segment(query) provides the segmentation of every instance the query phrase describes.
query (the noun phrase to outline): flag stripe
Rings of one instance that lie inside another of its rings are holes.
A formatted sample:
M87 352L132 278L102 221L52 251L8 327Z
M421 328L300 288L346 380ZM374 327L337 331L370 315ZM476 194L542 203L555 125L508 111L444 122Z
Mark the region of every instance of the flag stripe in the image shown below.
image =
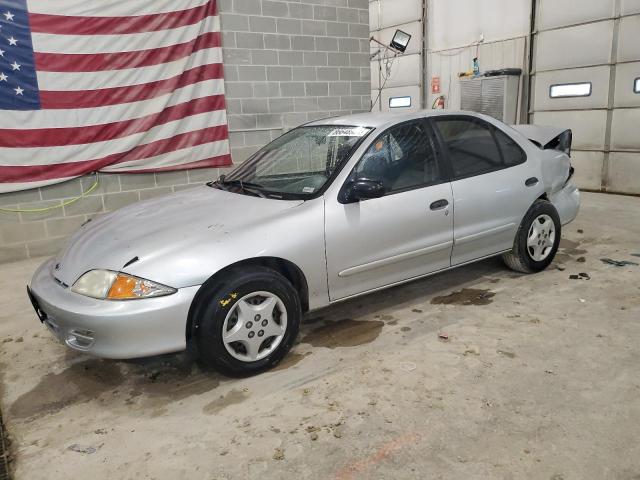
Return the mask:
M196 99L216 95L224 95L224 84L222 79L214 79L195 83L151 99L128 103L92 108L61 110L41 110L35 114L31 111L12 112L12 116L0 115L0 129L15 129L16 126L27 125L31 128L60 128L79 127L102 124L108 119L115 119L120 121L133 119L160 112L168 107Z
M128 151L135 146L150 143L194 130L198 130L213 126L226 124L226 115L223 109L218 111L201 113L156 126L148 130L112 140L75 145L66 145L54 147L48 147L46 156L42 156L42 149L36 148L22 148L18 149L0 148L0 157L5 158L12 158L12 163L19 165L33 163L36 158L38 163L51 165L88 159L99 158L109 155Z
M36 33L32 34L34 50L43 53L78 54L87 54L110 53L145 50L151 46L155 48L166 47L192 40L206 32L220 32L219 17L208 17L206 21L173 29L131 34L105 35L92 35L88 43L85 37L73 35L63 35L43 33Z
M168 79L179 75L185 71L201 66L217 63L222 63L222 48L212 48L198 51L187 57L168 63L132 69L127 69L98 72L38 72L38 83L41 90L69 91L101 89L137 85Z
M160 168L169 167L195 161L207 159L211 157L216 157L228 153L228 140L222 140L162 154L144 159L122 162L106 167L102 170L112 172L138 170L151 168L155 171Z
M178 11L126 17L101 17L52 15L33 13L29 16L32 32L66 35L101 35L108 34L112 35L136 33L170 29L198 23L208 16L216 15L214 3L210 2L190 9Z
M34 52L36 67L38 71L58 72L90 72L127 69L167 63L181 58L188 57L194 52L204 49L221 46L221 37L220 32L207 32L190 41L170 46L144 50L115 53L89 54L63 54Z
M200 131L192 132L149 144L133 147L128 151L109 155L97 159L48 165L8 166L0 166L0 177L6 182L16 183L30 181L38 181L63 177L70 177L93 171L101 170L108 166L115 166L121 163L145 160L139 166L149 165L148 159L157 157L160 162L166 164L183 164L185 157L193 159L193 147L203 146L210 156L215 150L228 151L226 126L219 126ZM171 159L172 155L166 155L178 152L175 159Z
M40 92L42 109L91 108L132 102L154 98L182 87L201 81L223 78L222 64L212 64L188 70L176 77L146 84L84 91L48 91L44 90Z
M55 1L49 0L28 0L29 12L34 13L50 15L93 17L130 17L182 11L209 3L210 0L149 0L145 1L137 0L104 0L97 2L93 2L85 0L59 0Z
M6 148L37 148L92 143L106 141L146 131L154 126L163 124L197 114L224 109L224 96L216 95L192 100L188 102L166 108L162 112L135 119L85 127L32 129L24 131L12 129L0 130L0 145Z

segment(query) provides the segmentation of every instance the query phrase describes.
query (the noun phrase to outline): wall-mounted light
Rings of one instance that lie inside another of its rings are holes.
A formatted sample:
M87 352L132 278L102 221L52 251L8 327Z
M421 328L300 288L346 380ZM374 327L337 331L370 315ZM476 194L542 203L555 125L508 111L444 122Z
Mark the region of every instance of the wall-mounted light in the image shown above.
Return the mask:
M592 91L592 82L586 82L582 83L560 84L550 86L550 98L561 98L582 97L586 97L591 95Z
M390 97L389 100L389 107L392 108L406 108L411 107L411 96L403 96L399 97Z
M390 47L402 53L404 53L410 41L411 35L401 30L397 29L390 44Z
M634 93L639 94L640 94L640 78L636 78L634 82Z

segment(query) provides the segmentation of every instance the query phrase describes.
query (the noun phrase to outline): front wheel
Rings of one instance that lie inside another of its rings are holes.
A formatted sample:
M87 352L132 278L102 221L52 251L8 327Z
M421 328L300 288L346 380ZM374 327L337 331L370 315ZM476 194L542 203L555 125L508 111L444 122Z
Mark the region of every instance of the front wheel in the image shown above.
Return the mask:
M558 213L553 205L545 200L537 200L532 206L524 217L515 237L514 245L511 251L504 254L502 258L509 268L522 273L533 273L545 270L553 260L559 247L561 235L561 225Z
M229 272L223 279L205 283L198 295L194 311L193 335L198 352L203 362L228 376L247 376L260 373L273 367L289 352L298 333L301 314L300 302L297 293L291 284L280 274L270 269L261 267L250 267Z

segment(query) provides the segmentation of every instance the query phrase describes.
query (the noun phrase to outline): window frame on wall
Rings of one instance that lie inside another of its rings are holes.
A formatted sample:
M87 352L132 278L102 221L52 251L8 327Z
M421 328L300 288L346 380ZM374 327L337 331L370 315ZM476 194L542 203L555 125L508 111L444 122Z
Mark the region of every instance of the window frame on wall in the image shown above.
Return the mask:
M640 77L639 77L635 79L633 85L633 92L636 94L640 94Z
M446 160L450 174L451 182L488 174L516 167L527 162L528 158L526 151L509 135L491 123L475 116L459 115L439 115L428 120L432 125L432 130L436 136L441 151ZM500 165L492 168L477 171L477 172L465 174L456 174L455 166L449 146L437 124L437 123L447 121L468 121L480 125L488 130L494 143L500 157ZM512 141L519 151L521 155L520 160L514 163L507 163L503 147L496 132Z
M590 82L584 82L573 82L558 84L554 84L550 85L549 90L549 96L552 100L572 98L586 98L591 96L593 92L593 83L589 81ZM553 92L554 88L560 87L581 86L583 85L588 85L589 89L588 93L584 94L572 94L556 95L554 96Z
M400 96L390 97L389 100L389 107L390 109L403 108L411 108L412 104L412 96L408 95L403 95L405 96ZM398 100L399 99L408 99L409 101L408 105L392 105L392 101L394 100Z

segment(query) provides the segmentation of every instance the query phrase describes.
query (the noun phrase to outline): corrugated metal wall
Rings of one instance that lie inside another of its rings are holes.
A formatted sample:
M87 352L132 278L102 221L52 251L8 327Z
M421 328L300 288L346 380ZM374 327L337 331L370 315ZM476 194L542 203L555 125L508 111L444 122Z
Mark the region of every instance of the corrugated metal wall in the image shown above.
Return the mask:
M574 130L574 161L579 185L583 188L625 193L640 193L640 136L637 129L640 124L640 94L634 92L634 80L640 77L640 0L583 0L577 6L574 0L539 0L536 18L536 30L534 46L534 64L532 114L531 123L567 126ZM557 84L568 84L589 81L593 88L589 96L568 98L551 98L550 87Z
M388 46L397 28L412 36L407 49L404 54L397 57L394 61L391 68L391 74L386 82L382 79L384 87L380 96L373 110L389 110L389 101L390 97L411 96L411 110L422 108L423 60L423 0L374 0L369 2L369 15L371 34L377 40ZM380 65L375 58L371 63L371 90L372 102L376 102L381 84ZM371 54L377 53L379 46L371 41ZM384 70L384 61L381 66Z

